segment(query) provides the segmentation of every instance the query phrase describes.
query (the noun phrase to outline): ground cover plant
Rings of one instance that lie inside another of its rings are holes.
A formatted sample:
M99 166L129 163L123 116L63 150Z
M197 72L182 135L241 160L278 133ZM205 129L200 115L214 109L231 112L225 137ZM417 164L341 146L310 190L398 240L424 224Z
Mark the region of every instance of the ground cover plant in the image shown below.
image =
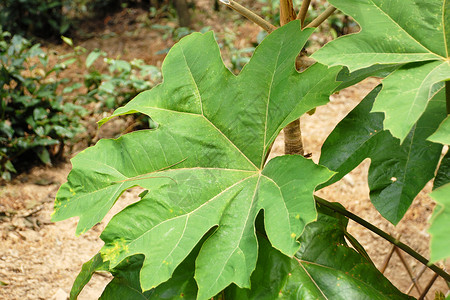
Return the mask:
M371 158L369 185L372 203L384 217L394 224L398 223L421 188L434 177L435 189L431 195L438 203L431 222L431 262L449 257L448 232L449 179L448 154L440 161L443 145L448 144L450 89L448 82L450 78L449 50L450 4L445 1L369 1L329 0L331 6L308 25L303 24L309 1L303 1L297 21L290 1L281 1L280 21L283 26L277 29L233 1L224 2L271 32L256 49L253 56L237 77L223 65L213 33L194 33L184 38L171 49L163 64L163 83L141 94L109 117L100 121L100 125L115 117L138 112L147 115L158 124L156 129L133 132L114 140L103 140L72 159L73 168L55 201L54 221L80 216L76 234L81 234L102 220L123 191L136 185L147 190L140 195L140 200L121 211L111 220L101 236L105 244L98 254L85 264L72 289L71 298L76 297L95 271L108 271L115 275L101 297L105 299L144 298L148 299L197 298L239 299L310 298L355 299L407 299L374 266L362 247L345 229L349 218L358 219L342 207L313 195L314 191L340 179L366 158ZM374 89L333 131L323 146L320 166L304 157L301 148L287 151L287 155L267 160L273 142L283 127L289 143L299 136L297 120L301 115L327 103L331 94L368 76L388 74L381 86ZM298 57L314 28L333 11L335 7L356 20L362 28L360 33L342 37L328 44L312 56L319 61L300 73L294 67L308 60L303 56ZM449 281L448 274L399 242L369 224L370 228L399 246ZM409 15L402 13L406 7Z

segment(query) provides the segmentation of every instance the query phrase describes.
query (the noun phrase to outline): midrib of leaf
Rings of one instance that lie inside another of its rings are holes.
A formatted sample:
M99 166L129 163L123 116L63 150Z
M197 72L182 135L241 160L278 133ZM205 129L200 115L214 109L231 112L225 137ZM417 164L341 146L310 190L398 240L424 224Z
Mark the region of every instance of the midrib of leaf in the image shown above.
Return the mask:
M285 202L284 196L282 192L281 188L274 180L267 176L261 174L261 176L265 177L265 178L273 183L278 189L280 193L281 198L282 198L285 210L287 215L289 216L289 210L288 209L286 205L286 200ZM287 222L289 225L289 232L292 233L291 222L289 221L289 217L288 218ZM281 249L276 248L273 244L272 246L278 250L283 253L283 251L281 251Z
M389 15L384 11L372 0L369 1L381 12L388 18L392 21L393 25L394 24L403 31L414 41L424 49L431 54L434 54L438 56L443 59L445 59L439 55L438 54L433 52L427 48L416 39L407 31L396 22L392 19L390 15Z
M186 59L183 48L184 47L180 46L181 52L186 65L189 71L189 74L193 83L194 83L196 89L196 93L193 94L195 95L197 100L199 101L201 110L201 114L204 115L203 110L202 98L199 91L198 86L192 74L191 68L190 67Z
M228 141L247 161L255 168L255 171L260 169L241 151L228 137L205 116L203 116L205 120L207 120L211 125L212 126Z
M140 291L134 288L129 285L125 285L125 287L134 292L136 292L137 296L138 294L141 300L142 299L148 300L144 295L142 292L143 291Z
M440 64L438 65L432 69L422 81L418 88L416 89L417 91L411 105L409 107L408 113L407 115L409 120L412 111L415 106L416 103L421 99L419 96L419 94L428 78L432 75L435 70L442 66L442 64ZM429 94L428 97L427 101L429 100L431 95ZM429 93L431 92L431 87L430 85L430 89ZM440 89L439 90L440 92Z
M251 165L255 167L256 170L260 170L231 140L214 124L204 115L203 106L203 101L199 91L197 82L196 82L194 77L193 77L191 69L187 61L182 47L180 47L183 58L189 71L189 74L195 87L196 91L195 95L198 100L199 100L200 104L201 112L201 116L211 124L225 139L231 143L233 147L239 151Z
M218 280L221 276L228 262L231 257L239 247L239 243L242 239L243 232L245 231L246 226L244 226L248 223L249 215L250 217L251 208L253 205L255 200L255 196L258 189L261 177L261 173L259 173L254 175L259 175L258 178L256 185L255 183L255 188L249 208L248 213L245 220L243 227L242 225L242 230L240 236L238 240L239 241L236 246L231 252L230 250L230 254L228 257L225 261L220 272L219 272L217 277L212 285L216 285ZM251 177L247 178L248 179Z
M113 170L125 178L127 178L129 177L125 175L117 169L103 162L100 162L100 161L88 158L83 158L83 161L91 161Z
M164 262L169 257L178 246L182 239L186 230L187 225L190 215L189 213L181 216L186 216L185 225L184 223L183 231L180 236L176 244L170 252L163 260ZM159 273L160 268L161 270L161 264L158 269L154 272L157 273ZM176 218L172 218L174 219L178 218L177 216ZM161 224L165 222L165 221L161 223L160 224ZM159 225L159 223L157 226L154 227L157 227ZM173 219L168 219L171 220Z
M447 36L446 33L447 31L445 19L446 13L446 9L447 1L449 0L445 0L443 1L442 14L443 32L443 36L444 40L446 55L448 59L449 55L449 51L450 45L448 44L450 41L447 40ZM450 15L448 16L449 18L450 16ZM449 23L450 25L450 22Z
M108 200L109 201L104 201L103 203L100 207L100 209L97 209L97 213L95 218L89 218L95 220L102 219L103 217L103 210L106 206L111 205L112 207L111 200L112 199L114 199L116 195L117 192L122 188L124 184L122 182L117 188L111 195ZM79 232L78 233L78 228L81 223L82 222L79 222L76 230L76 234L77 236L82 234L89 228L84 228ZM108 186L99 190L97 190L89 194L92 194L104 189L111 187L111 185ZM116 197L119 198L121 194L123 191ZM55 207L54 213L55 212L57 211Z
M266 147L269 145L266 145L267 133L268 117L269 107L271 96L273 86L273 82L275 77L276 72L279 66L278 65L279 60L281 52L281 48L282 49L284 44L284 40L282 40L279 49L276 59L275 68L272 73L272 77L269 86L269 91L267 99L265 117L264 137L261 161L260 169L262 169L264 165L265 161L266 151Z
M324 293L323 293L321 288L318 285L311 275L302 264L303 261L294 256L294 257L297 261L299 264L299 265L304 271L308 276L313 283L320 292L324 298L328 300L328 299Z
M300 259L296 257L295 257L299 264L305 271L311 279L321 292L323 296L322 290L320 289L315 281L310 274L303 265L303 263L318 266L318 267L332 270L337 271L343 275L343 277L350 277L342 271L338 269L333 268L317 263ZM362 286L364 286L367 288L369 288L374 292L378 294L383 297L390 294L383 294L381 290L376 289L370 285L358 278L351 275L351 279L360 282ZM324 297L326 297L325 294Z
M406 180L406 176L407 176L409 172L407 172L408 167L410 158L411 156L412 146L414 142L414 139L417 127L417 123L413 126L412 130L413 130L412 134L411 141L408 147L407 158L405 165L405 171L402 180L401 195L403 195L403 190L405 186ZM397 205L396 207L398 208L399 206ZM399 200L400 202L400 199ZM398 214L398 211L397 212Z

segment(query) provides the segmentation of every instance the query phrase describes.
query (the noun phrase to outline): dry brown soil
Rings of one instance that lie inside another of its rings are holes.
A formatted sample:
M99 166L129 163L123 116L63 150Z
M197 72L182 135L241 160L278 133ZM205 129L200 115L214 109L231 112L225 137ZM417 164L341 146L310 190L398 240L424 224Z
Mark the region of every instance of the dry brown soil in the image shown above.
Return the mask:
M50 222L53 201L58 188L63 183L71 167L68 161L52 167L37 167L0 187L0 279L5 285L0 286L0 299L66 299L72 283L83 263L92 257L102 245L99 235L111 217L121 209L136 199L140 190L134 189L125 193L102 223L80 237L75 237L76 218L54 224ZM367 182L367 172L370 161L364 161L361 165L340 181L317 193L327 199L340 202L348 209L402 240L428 258L429 236L427 232L427 223L435 203L426 195L430 190L431 184L417 197L401 222L395 227L380 216L369 200ZM143 15L140 11L128 10L96 25L94 37L79 43L90 50L97 48L107 51L110 57L120 57L125 59L142 58L149 64L160 64L163 56L154 53L170 46L173 41L162 39L163 32L152 30L147 26L125 23L131 18ZM329 104L318 108L314 115L301 117L305 150L312 153L312 158L316 163L320 155L320 148L326 137L334 127L380 80L368 79L363 82L332 96ZM219 14L205 14L200 8L194 18L196 29L210 25L220 36L225 24L237 34L236 46L240 48L247 47L255 41L259 28L238 18L231 12L223 11ZM391 247L389 243L354 222L350 222L349 230L363 245L377 266L381 267ZM409 289L411 281L398 256L394 254L385 274L403 293ZM110 278L102 274L95 274L78 299L97 299ZM127 125L119 120L103 130L99 136L110 137L124 129ZM435 291L448 291L443 280L438 278L427 297L432 300ZM422 269L422 265L403 252L404 256L414 275ZM419 281L421 290L426 286L433 274L428 269ZM274 146L272 155L282 155L283 149L281 135ZM64 46L50 46L61 54L70 50ZM414 287L409 294L417 297L418 293ZM69 157L76 153L68 153Z

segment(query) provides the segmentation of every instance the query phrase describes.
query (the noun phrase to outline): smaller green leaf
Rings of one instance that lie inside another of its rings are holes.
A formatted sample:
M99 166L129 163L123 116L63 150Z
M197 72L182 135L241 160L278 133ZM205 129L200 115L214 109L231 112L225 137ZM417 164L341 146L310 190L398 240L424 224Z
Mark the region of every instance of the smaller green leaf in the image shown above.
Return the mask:
M430 195L437 203L431 218L429 232L431 236L431 241L430 245L431 253L430 261L435 262L450 257L450 238L449 240L450 232L450 183L449 183L434 190Z
M433 142L450 145L450 116L447 116L447 117L440 125L436 132L431 135L428 139L429 140Z
M436 175L434 181L433 189L436 189L450 182L450 151L447 151L446 155L443 158L440 163L440 165Z

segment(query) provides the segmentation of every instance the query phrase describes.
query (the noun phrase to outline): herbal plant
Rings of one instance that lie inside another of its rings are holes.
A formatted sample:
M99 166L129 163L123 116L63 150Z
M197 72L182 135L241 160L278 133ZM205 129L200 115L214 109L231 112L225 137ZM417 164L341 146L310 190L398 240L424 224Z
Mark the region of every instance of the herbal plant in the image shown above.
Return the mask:
M81 234L102 220L124 190L138 185L145 189L139 200L114 216L101 235L105 244L98 254L85 264L71 291L71 298L76 298L93 273L100 270L110 272L114 277L103 292L102 299L194 299L263 299L286 298L309 299L407 299L375 267L361 245L346 230L348 218L355 220L409 253L449 282L450 275L405 245L339 205L314 196L314 191L340 179L368 156L372 162L369 172L371 200L382 215L394 224L398 223L421 188L434 177L435 189L431 195L438 203L431 222L431 262L450 257L448 209L450 196L448 154L438 164L443 145L449 142L450 73L449 56L450 4L444 0L421 1L411 0L329 0L331 6L308 25L304 22L310 1L304 0L297 17L290 0L280 1L280 20L282 27L278 29L236 2L224 0L225 4L241 13L271 33L264 39L239 75L233 75L224 65L212 33L194 33L184 38L171 49L163 64L163 83L144 93L99 122L100 126L113 117L139 112L150 116L159 126L155 129L129 133L115 140L103 140L72 158L73 169L58 192L53 217L54 221L80 216L76 234ZM323 146L320 166L303 157L298 117L328 102L329 95L368 76L387 75L380 87L375 88L332 132ZM305 69L310 60L302 49L314 29L334 11L336 7L358 22L363 31L332 41L312 56L319 61ZM286 155L267 161L272 144L283 127L287 142Z
M85 111L82 107L63 101L64 92L60 92L61 87L66 85L67 80L58 78L59 73L72 61L65 60L50 66L48 55L41 49L39 44L32 45L29 41L18 35L11 36L9 32L0 30L0 87L0 95L2 102L0 109L0 173L2 178L7 180L11 179L11 172L17 172L14 165L20 162L29 166L29 162L38 157L41 161L47 164L51 163L52 158L59 157L63 154L64 145L82 131L80 120Z

